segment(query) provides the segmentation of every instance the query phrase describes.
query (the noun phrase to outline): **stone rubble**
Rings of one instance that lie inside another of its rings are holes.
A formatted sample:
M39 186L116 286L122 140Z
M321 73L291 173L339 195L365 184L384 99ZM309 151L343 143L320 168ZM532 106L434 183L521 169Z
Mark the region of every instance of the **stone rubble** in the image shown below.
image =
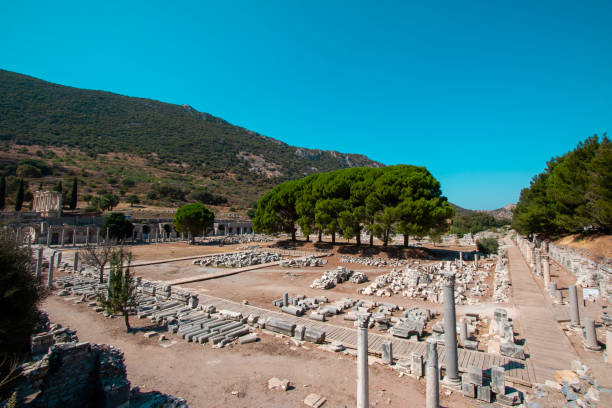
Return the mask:
M369 257L342 256L339 262L346 263L355 263L368 266L383 267L397 267L406 265L410 261L395 258Z
M304 267L319 267L327 264L328 260L313 256L308 256L308 257L292 259L285 261L281 262L280 265L282 267L291 267L295 268Z
M356 272L341 266L339 266L336 270L326 271L321 278L316 278L309 287L319 289L330 289L341 283L345 282L349 280L354 283L362 283L368 280L368 278L366 274L362 272Z
M359 290L360 294L372 296L389 297L400 293L404 296L436 303L442 303L441 289L445 273L455 274L455 304L477 304L490 287L485 281L489 274L488 270L492 269L493 263L482 263L477 267L472 264L465 264L459 260L459 264L448 261L433 264L410 266L402 270L393 269L390 273L380 275L368 286Z
M197 265L215 267L229 267L238 268L269 263L283 260L284 258L279 254L270 252L250 251L243 252L227 254L208 257L201 259L194 260L193 264Z

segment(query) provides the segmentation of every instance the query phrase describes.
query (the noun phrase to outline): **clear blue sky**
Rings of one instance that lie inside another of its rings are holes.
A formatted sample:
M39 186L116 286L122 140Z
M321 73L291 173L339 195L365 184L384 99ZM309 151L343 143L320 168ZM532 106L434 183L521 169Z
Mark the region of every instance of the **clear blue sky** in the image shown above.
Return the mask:
M564 154L587 136L612 130L612 1L411 2L397 1L220 1L124 1L4 2L0 9L0 67L65 85L102 90L190 106L292 145L360 153L387 164L405 163L426 166L442 184L443 193L454 203L471 209L493 209L518 200L519 192L552 156Z

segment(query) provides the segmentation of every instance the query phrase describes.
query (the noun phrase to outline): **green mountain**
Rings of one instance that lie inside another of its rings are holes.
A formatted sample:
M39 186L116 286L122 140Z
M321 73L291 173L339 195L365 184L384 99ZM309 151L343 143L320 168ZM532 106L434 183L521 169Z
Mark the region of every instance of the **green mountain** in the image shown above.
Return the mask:
M0 69L0 140L5 146L14 145L70 148L84 153L93 159L109 153L118 153L135 156L144 161L147 167L169 171L189 176L199 184L213 188L229 182L232 191L221 191L230 198L230 203L242 206L255 199L268 188L286 180L299 178L315 172L322 172L351 167L377 167L383 165L362 155L295 147L227 122L210 114L199 112L187 105L180 106L152 100L125 96L102 91L94 91L63 86ZM206 180L216 180L210 185L206 185Z

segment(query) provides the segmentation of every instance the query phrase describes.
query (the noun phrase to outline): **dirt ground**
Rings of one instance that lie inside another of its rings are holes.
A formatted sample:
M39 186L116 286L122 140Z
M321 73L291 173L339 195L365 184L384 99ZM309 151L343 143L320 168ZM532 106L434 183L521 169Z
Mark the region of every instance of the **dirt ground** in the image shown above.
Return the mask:
M564 245L573 248L583 250L589 252L597 257L612 258L612 235L603 235L583 236L580 234L575 234L560 239L555 242L558 245Z
M142 320L132 317L131 321L136 329L135 333L126 334L122 319L106 319L83 304L74 305L71 301L53 295L48 297L42 306L49 314L51 321L76 329L80 340L108 344L121 348L125 354L128 377L133 386L139 386L142 392L155 390L185 398L191 407L294 407L305 406L302 401L309 393L317 393L329 399L324 407L335 407L354 406L356 398L356 361L354 356L320 350L317 346L307 343L302 347L297 347L288 339L265 334L259 343L234 346L230 348L214 349L207 345L188 343L172 335L165 334L178 342L169 348L161 347L157 338L145 339L142 332L152 330L149 320ZM371 360L370 371L370 400L373 406L405 407L408 399L411 406L424 406L424 382L404 377L400 378L396 372ZM442 406L461 408L475 406L455 392L447 396L443 388L441 395ZM294 387L286 392L267 389L267 382L271 377L288 378Z

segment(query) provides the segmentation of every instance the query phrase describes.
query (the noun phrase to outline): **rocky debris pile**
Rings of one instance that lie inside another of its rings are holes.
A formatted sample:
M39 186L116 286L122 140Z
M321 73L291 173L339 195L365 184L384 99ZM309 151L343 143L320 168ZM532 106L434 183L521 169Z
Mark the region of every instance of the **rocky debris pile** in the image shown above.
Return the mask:
M426 265L414 265L407 267L403 270L394 269L389 273L380 275L368 286L359 290L360 294L371 296L389 297L400 293L404 296L436 303L442 302L441 290L444 280L444 274L455 274L455 304L474 304L479 303L481 297L485 295L489 287L486 280L489 275L487 270L492 268L493 264L487 264L483 268L472 265L462 265L461 261L454 263L449 261Z
M275 241L277 238L263 234L245 234L241 235L230 235L215 237L208 237L203 239L202 243L209 245L224 245L243 244L255 242L268 242Z
M59 295L64 296L70 293L74 295L95 296L105 292L107 287L106 283L99 284L99 279L91 277L73 274L58 278L54 282L55 286L64 290L60 291Z
M348 256L344 256L340 258L340 262L345 263L355 263L368 266L381 267L397 267L402 266L408 264L409 261L395 258L369 257L360 257Z
M610 393L611 390L604 388L599 385L590 368L578 360L571 361L571 369L556 371L554 375L554 380L546 380L544 384L535 384L534 390L527 395L526 400L529 406L538 406L544 408L560 406L577 407L592 407L603 406L604 402L601 393Z
M389 333L396 337L405 338L418 337L414 340L417 340L423 337L425 326L432 316L432 312L430 310L417 307L410 308L412 309L404 311L401 318L392 318L393 326L389 331Z
M296 268L303 267L317 267L325 265L328 261L324 259L314 256L307 256L309 257L291 259L280 263L280 267L292 267Z
M201 259L194 260L193 264L204 266L217 267L230 267L237 268L269 263L283 260L284 258L279 254L270 252L250 251L245 251L245 252L225 254L208 257Z
M367 275L361 272L356 272L352 271L340 266L336 270L326 271L321 278L316 278L310 286L311 288L324 289L330 289L343 282L350 280L355 283L361 283L367 281L368 279ZM356 274L355 280L350 279Z
M499 258L495 268L493 284L493 302L500 303L504 303L508 302L509 296L510 279L508 273L508 264L507 251L504 247L498 250Z

